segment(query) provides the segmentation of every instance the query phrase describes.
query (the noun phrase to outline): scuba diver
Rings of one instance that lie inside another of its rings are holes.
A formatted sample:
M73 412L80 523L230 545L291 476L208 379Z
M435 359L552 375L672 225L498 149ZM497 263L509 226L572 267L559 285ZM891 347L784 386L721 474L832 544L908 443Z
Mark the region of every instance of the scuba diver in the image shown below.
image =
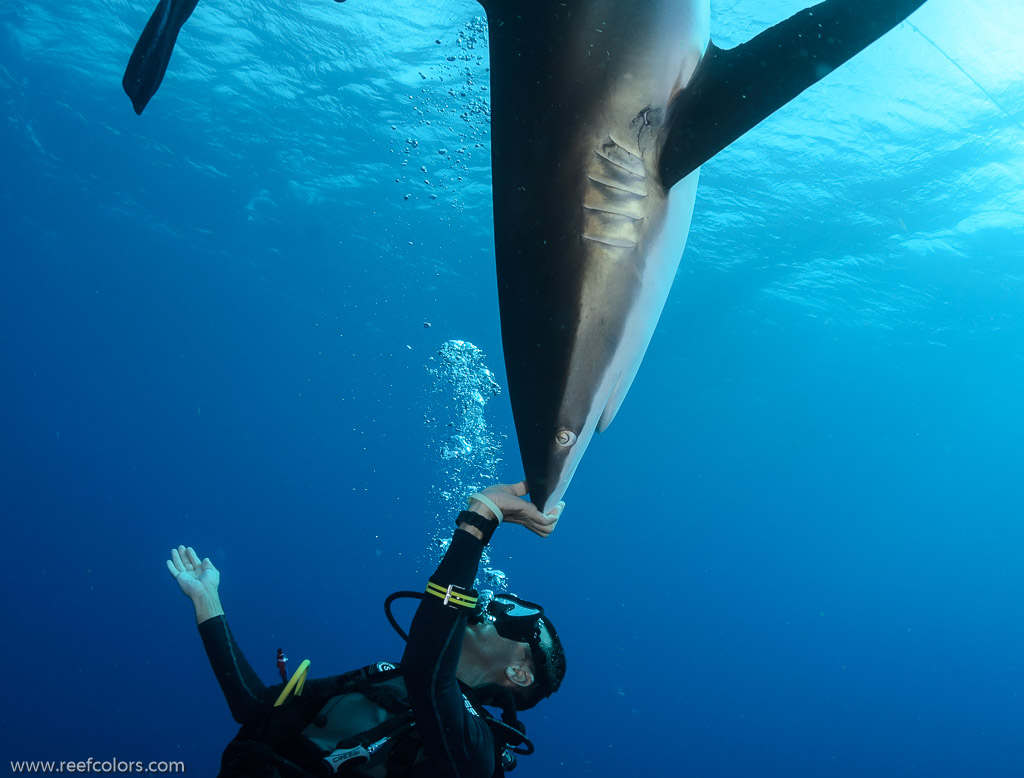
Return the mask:
M277 651L276 666L283 683L287 683L288 679L287 670L287 666L288 658L285 656L282 648L278 648Z
M201 559L191 547L174 549L166 566L194 607L200 637L234 719L243 726L224 751L219 778L308 778L335 776L496 778L515 767L516 754L531 754L533 748L517 715L557 691L565 674L565 657L557 633L541 607L511 595L497 594L486 604L472 588L485 544L503 521L521 525L544 538L553 531L565 503L545 515L526 499L527 483L492 486L469 497L468 509L458 515L452 541L423 593L395 592L384 604L390 622L408 642L400 665L381 662L337 676L306 680L308 660L302 662L287 684L266 688L241 652L228 626L218 592L220 573L208 558ZM391 616L390 601L404 595L421 599L407 636ZM501 709L500 719L492 715L485 706Z

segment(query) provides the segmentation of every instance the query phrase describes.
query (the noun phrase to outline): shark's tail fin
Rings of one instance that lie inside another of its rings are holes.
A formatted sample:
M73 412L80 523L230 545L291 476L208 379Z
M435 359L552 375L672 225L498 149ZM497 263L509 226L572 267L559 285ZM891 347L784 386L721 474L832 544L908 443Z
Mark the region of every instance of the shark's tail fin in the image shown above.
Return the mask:
M669 108L668 130L660 157L660 176L667 190L757 124L907 18L926 0L828 0L802 11L729 51L710 44L691 83L677 96Z
M199 0L160 0L159 4L146 25L132 53L122 81L123 88L130 99L136 113L140 115L161 84L180 30L195 9Z

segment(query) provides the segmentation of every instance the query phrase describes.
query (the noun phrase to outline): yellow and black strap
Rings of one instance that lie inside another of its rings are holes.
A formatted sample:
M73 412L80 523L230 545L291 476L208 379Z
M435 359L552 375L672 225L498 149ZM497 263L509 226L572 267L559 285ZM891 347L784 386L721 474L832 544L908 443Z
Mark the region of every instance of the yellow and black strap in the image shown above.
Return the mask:
M433 581L429 581L425 590L426 594L442 599L444 605L453 608L464 607L471 610L476 607L478 598L475 590L470 590L453 585L444 586Z

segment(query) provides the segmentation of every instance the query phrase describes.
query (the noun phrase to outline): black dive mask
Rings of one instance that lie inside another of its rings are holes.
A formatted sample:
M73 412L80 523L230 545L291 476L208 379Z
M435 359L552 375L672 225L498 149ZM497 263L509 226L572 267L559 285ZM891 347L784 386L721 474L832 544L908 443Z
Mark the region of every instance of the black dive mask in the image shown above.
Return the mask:
M492 622L499 637L527 644L530 649L536 673L536 679L544 696L549 696L552 690L549 677L548 658L541 644L543 632L543 607L510 594L500 593L494 595L483 609L479 607L470 619L470 623Z
M521 599L513 595L500 593L493 596L486 606L486 620L491 621L500 637L529 644L532 649L535 642L539 644L540 636L540 622L543 615L543 608L539 605Z

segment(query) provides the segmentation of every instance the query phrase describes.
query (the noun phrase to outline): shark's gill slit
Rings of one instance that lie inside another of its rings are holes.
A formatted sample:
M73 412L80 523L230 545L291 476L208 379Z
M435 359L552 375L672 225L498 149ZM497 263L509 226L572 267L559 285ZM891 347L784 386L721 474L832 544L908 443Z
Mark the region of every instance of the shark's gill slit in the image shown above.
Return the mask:
M584 203L582 207L587 211L619 217L627 219L633 222L642 222L646 218L643 216L635 216L625 212L608 208L591 205Z
M616 146L623 154L616 155L609 153L607 144L605 147L594 150L596 156L608 164L634 178L642 180L645 178L642 160L629 152ZM624 159L621 157L625 154L630 156Z
M645 198L649 195L644 191L637 191L637 189L631 188L624 182L613 182L601 179L593 174L588 174L587 177L592 183L628 194L637 197Z
M614 248L624 248L631 249L636 248L639 244L635 241L631 241L627 239L604 236L599 236L587 234L583 234L583 239Z

